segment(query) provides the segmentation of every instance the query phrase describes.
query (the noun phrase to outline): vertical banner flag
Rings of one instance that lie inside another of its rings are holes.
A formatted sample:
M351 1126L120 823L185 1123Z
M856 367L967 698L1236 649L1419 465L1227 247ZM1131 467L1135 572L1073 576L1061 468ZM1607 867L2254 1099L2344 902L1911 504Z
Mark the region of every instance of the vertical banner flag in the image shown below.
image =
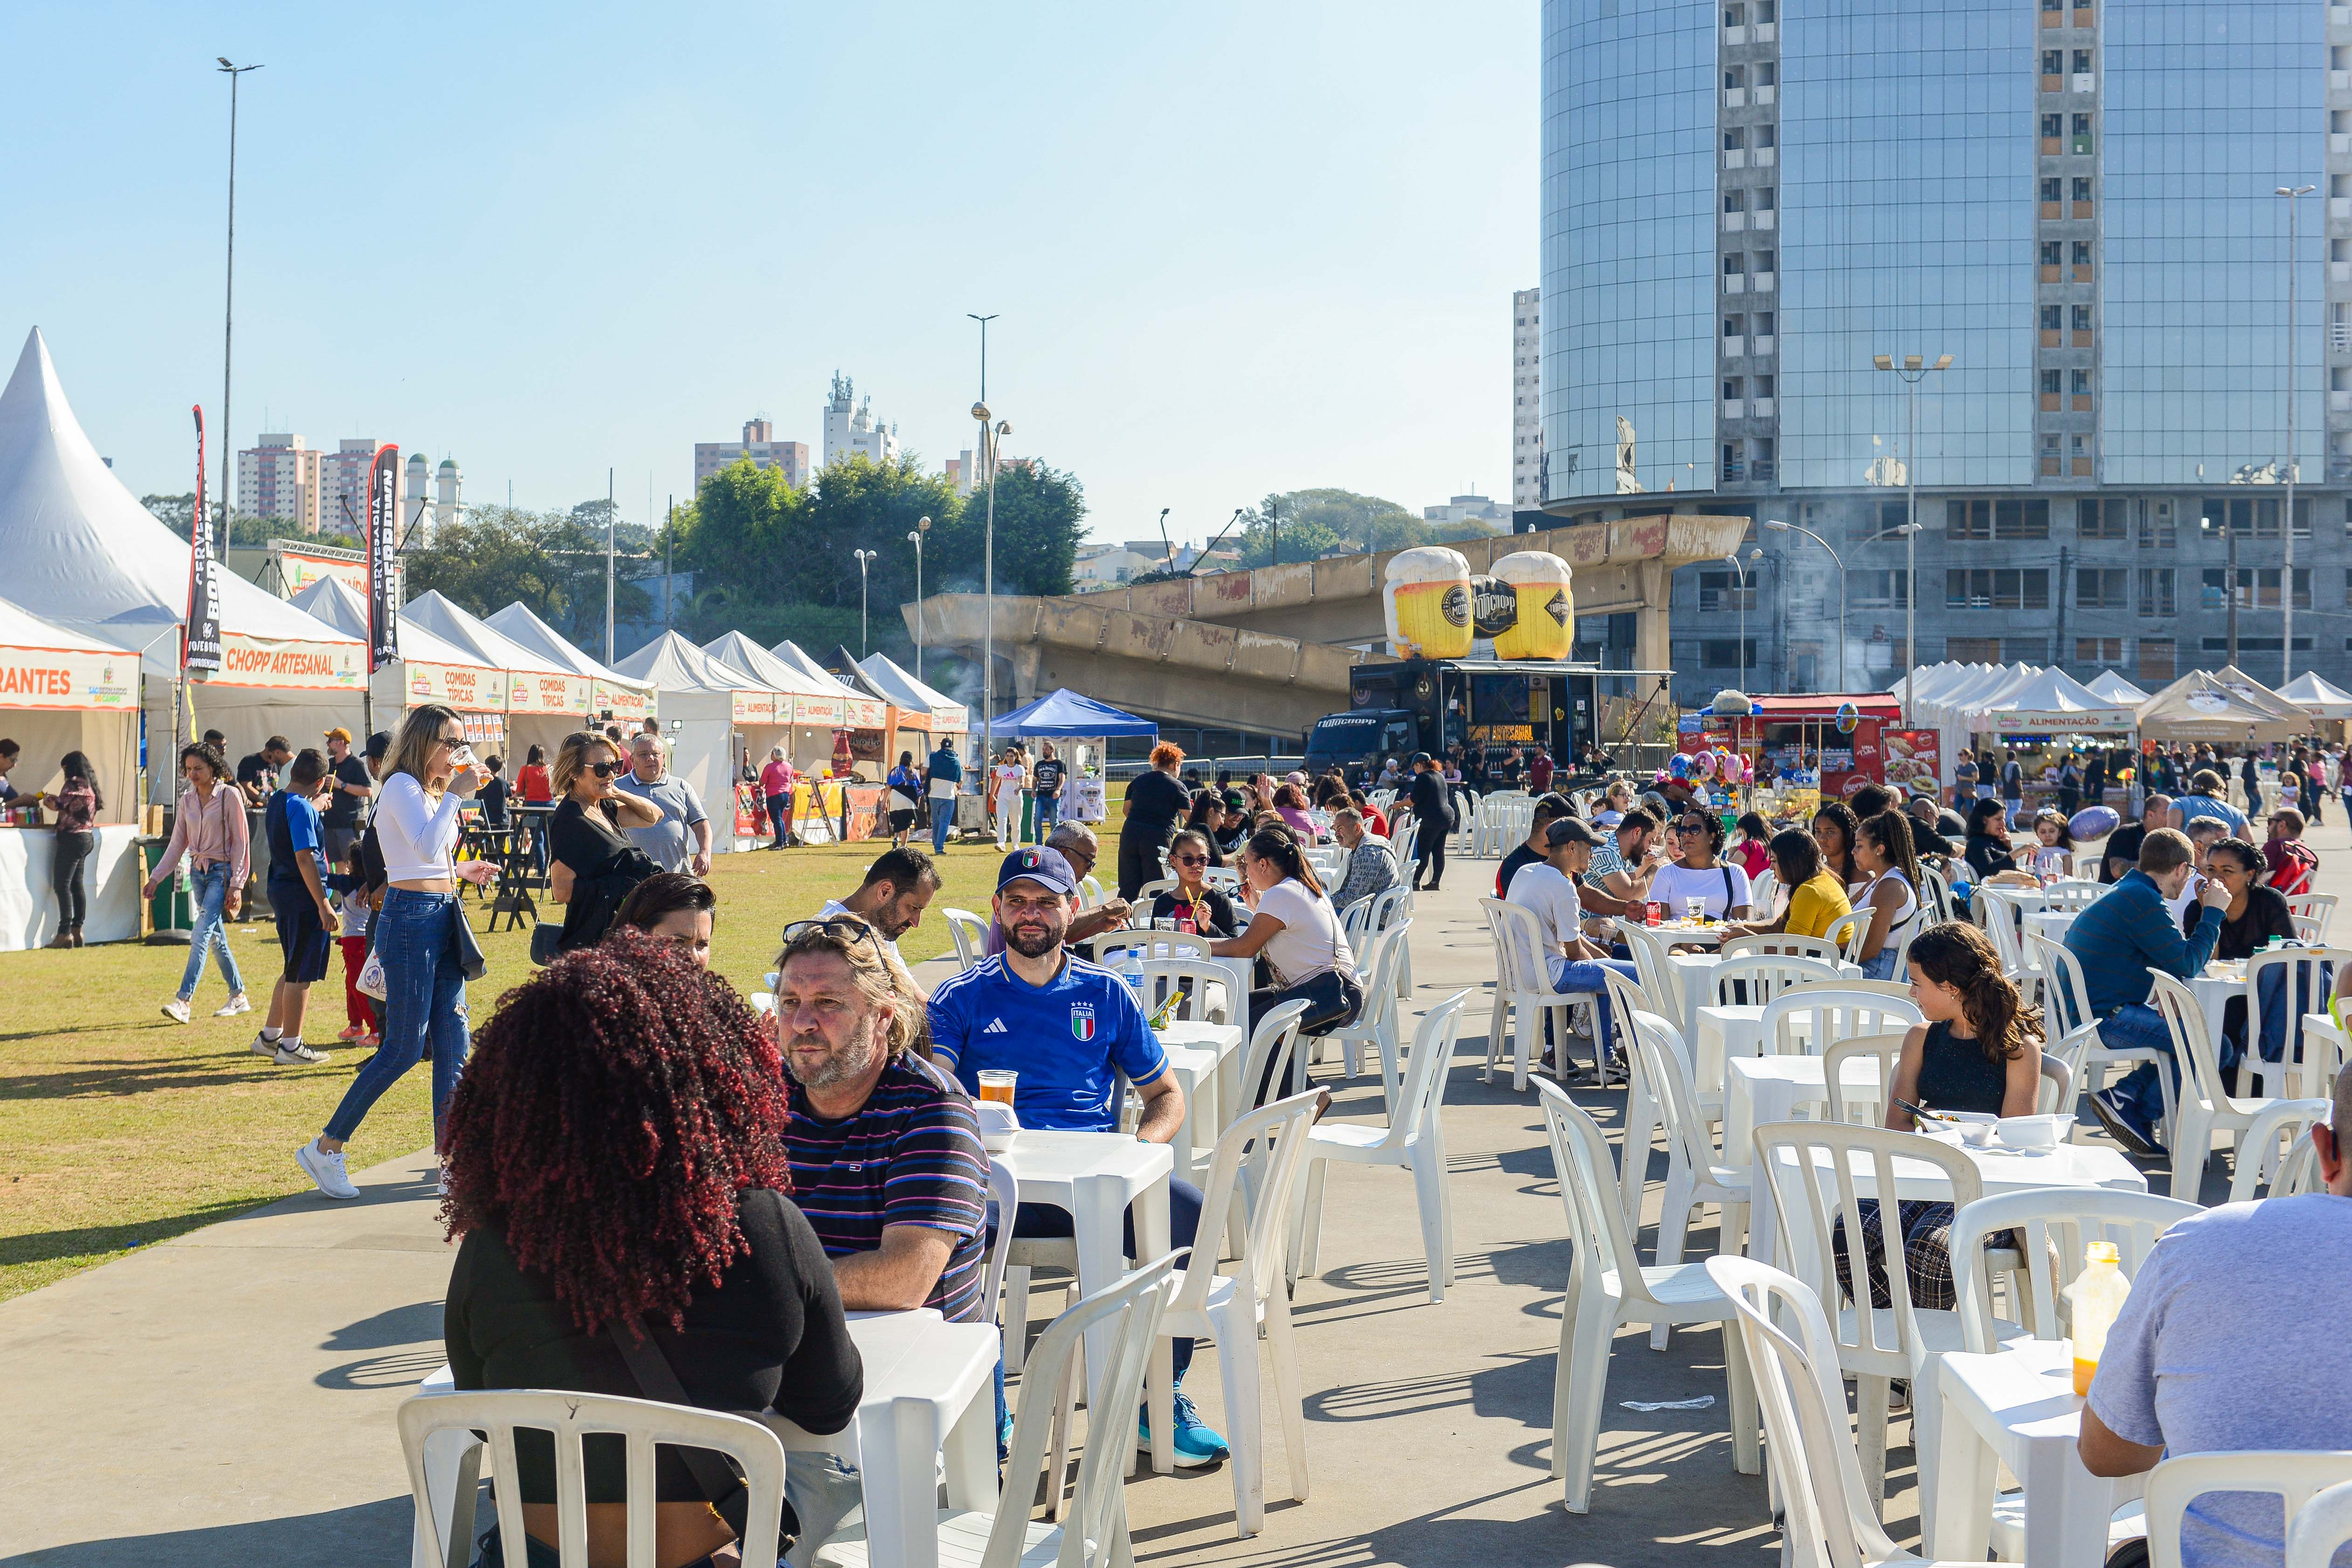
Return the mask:
M189 671L218 671L223 666L219 584L214 542L216 530L207 499L205 466L205 422L200 405L193 408L197 443L196 483L191 518L191 559L189 594L184 626L182 669L184 675Z
M387 444L378 447L370 470L367 531L369 632L369 672L399 659L396 563L397 484L397 447Z

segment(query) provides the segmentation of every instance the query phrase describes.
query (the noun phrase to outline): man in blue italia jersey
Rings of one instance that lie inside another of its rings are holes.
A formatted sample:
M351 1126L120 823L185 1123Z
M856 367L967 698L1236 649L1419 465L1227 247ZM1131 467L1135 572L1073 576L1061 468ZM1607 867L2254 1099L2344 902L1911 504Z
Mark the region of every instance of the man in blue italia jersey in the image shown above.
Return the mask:
M1017 1071L1015 1108L1023 1127L1116 1132L1121 1109L1117 1082L1123 1073L1144 1101L1137 1138L1168 1143L1183 1121L1184 1098L1134 995L1112 971L1064 950L1079 886L1067 859L1050 847L1014 850L1002 863L993 909L1007 947L940 985L929 999L929 1017L934 1054L974 1093L983 1068ZM1192 1358L1192 1341L1178 1338L1173 1348L1176 1389L1173 1441L1178 1464L1197 1466L1225 1458L1229 1451L1223 1438L1203 1424L1180 1384ZM1202 1194L1190 1182L1171 1177L1169 1194L1171 1238L1178 1250L1192 1246L1200 1225ZM1016 1237L1071 1236L1073 1216L1058 1207L1023 1204L1014 1223ZM1134 1256L1133 1220L1129 1214L1126 1247Z

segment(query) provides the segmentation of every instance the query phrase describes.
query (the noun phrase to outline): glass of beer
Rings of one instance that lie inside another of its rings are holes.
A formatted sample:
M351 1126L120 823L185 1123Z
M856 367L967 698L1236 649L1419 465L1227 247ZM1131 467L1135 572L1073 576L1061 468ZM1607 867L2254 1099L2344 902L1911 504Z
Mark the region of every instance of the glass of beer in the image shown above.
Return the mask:
M995 1101L1010 1105L1014 1103L1018 1071L1004 1069L982 1069L978 1072L979 1099L984 1101Z

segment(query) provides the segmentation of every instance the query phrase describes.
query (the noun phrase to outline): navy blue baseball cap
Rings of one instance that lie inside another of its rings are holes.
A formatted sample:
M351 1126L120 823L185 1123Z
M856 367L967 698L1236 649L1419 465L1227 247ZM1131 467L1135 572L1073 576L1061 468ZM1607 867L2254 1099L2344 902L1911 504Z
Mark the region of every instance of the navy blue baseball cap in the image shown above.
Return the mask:
M999 891L1013 881L1023 879L1034 881L1066 897L1075 897L1079 890L1078 881L1069 862L1059 851L1045 847L1031 847L1013 851L1002 861L997 885Z

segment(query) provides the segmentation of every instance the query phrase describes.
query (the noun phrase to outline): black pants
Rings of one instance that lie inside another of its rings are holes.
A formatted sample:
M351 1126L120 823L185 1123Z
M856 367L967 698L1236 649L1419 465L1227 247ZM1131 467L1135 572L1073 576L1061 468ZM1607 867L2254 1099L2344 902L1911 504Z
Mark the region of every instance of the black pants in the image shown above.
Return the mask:
M96 837L94 831L71 831L60 829L54 833L53 888L58 905L61 934L79 935L86 920L87 903L83 867L94 851Z
M1172 823L1157 833L1138 826L1131 821L1122 826L1118 844L1117 875L1118 898L1131 901L1144 884L1164 876L1158 856L1172 838L1175 829Z
M1431 889L1437 889L1444 868L1444 849L1447 835L1439 825L1432 824L1423 829L1417 846L1417 858L1412 879L1412 885L1417 889L1424 885Z
M1365 1001L1358 981L1332 970L1309 977L1297 985L1281 989L1253 989L1248 997L1248 1024L1253 1036L1261 1019L1275 1008L1295 1000L1306 1000L1309 1008L1302 1023L1300 1046L1295 1048L1280 1086L1274 1085L1272 1061L1254 1090L1254 1106L1262 1107L1273 1100L1300 1092L1308 1083L1303 1047L1305 1036L1321 1034L1355 1021Z

